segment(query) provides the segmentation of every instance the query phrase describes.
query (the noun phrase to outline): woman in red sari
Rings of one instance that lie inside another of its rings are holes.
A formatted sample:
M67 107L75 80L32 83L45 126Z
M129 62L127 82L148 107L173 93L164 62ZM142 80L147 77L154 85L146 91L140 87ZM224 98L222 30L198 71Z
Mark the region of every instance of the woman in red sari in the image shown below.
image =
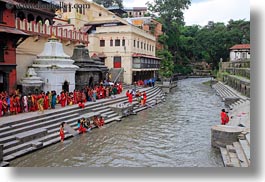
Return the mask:
M128 101L131 105L133 99L132 92L128 94Z
M144 90L143 97L143 106L146 104L147 96L145 91Z
M12 114L16 114L16 106L15 97L13 94L10 98L10 113Z
M61 97L61 107L65 107L66 103L66 96L64 92L62 90L61 94L60 99Z
M49 98L49 93L46 93L45 97L44 98L44 107L43 105L45 111L46 110L49 108L49 101L50 103Z
M225 109L222 109L221 114L220 112L221 119L221 123L222 125L226 125L229 121L229 117L227 113L226 114Z
M64 130L64 126L65 122L62 122L60 126L60 134L61 142L63 142L65 137Z

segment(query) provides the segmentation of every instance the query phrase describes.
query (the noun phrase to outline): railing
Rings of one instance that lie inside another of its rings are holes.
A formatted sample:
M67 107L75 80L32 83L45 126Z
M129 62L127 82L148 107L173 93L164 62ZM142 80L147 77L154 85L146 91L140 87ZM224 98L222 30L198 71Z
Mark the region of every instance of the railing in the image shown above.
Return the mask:
M125 69L121 68L120 72L119 72L114 81L115 84L116 82L120 76L121 74L124 70Z
M34 21L28 22L25 18L24 20L20 20L18 17L16 20L16 28L23 31L30 33L36 34L40 34L50 36L54 35L56 37L62 39L70 40L74 41L78 41L86 44L89 42L88 38L88 34L78 31L74 28L72 29L74 30L69 30L69 28L62 28L58 26L55 26L43 24L39 22L37 23Z

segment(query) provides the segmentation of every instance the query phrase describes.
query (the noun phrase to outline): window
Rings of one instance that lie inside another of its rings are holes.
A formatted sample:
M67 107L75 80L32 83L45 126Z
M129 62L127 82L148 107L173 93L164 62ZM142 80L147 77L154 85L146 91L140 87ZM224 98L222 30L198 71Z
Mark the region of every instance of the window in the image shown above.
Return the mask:
M100 47L105 47L105 40L100 40Z
M120 39L115 39L115 46L120 46Z
M143 42L141 42L141 49L143 49Z
M3 10L1 6L0 9L0 23L3 23Z
M71 12L72 7L71 2L68 6L69 12Z
M139 41L137 41L137 48L139 48Z
M82 14L82 7L79 8L79 13Z
M114 56L113 61L113 65L114 63L113 67L116 68L121 68L121 57L119 56Z
M144 51L146 48L146 43L144 43Z
M113 40L111 38L110 43L111 48L113 45Z
M123 39L122 42L122 46L125 46L125 39Z
M134 47L136 47L136 40L134 40Z
M63 12L67 12L67 5L65 3L63 6Z
M4 51L5 45L2 43L0 43L0 62L4 62L4 55L5 49Z

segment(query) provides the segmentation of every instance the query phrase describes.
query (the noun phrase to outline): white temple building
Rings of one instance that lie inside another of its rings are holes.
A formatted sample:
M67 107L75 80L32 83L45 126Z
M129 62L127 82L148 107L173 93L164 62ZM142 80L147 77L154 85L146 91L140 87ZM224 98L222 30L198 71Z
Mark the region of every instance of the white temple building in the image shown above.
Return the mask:
M73 64L74 60L71 59L69 55L65 54L63 48L62 44L55 37L51 37L45 44L43 52L38 55L37 54L37 58L33 63L31 67L33 67L38 75L44 81L43 88L42 88L45 92L54 90L58 93L59 93L63 90L71 92L75 89L75 73L76 71L79 67Z

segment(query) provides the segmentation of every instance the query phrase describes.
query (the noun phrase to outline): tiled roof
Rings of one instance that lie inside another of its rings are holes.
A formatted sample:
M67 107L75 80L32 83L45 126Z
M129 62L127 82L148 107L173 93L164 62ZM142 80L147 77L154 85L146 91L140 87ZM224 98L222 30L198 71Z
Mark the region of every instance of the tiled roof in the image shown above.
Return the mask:
M231 50L240 49L250 49L250 44L237 44L235 45L230 48Z

